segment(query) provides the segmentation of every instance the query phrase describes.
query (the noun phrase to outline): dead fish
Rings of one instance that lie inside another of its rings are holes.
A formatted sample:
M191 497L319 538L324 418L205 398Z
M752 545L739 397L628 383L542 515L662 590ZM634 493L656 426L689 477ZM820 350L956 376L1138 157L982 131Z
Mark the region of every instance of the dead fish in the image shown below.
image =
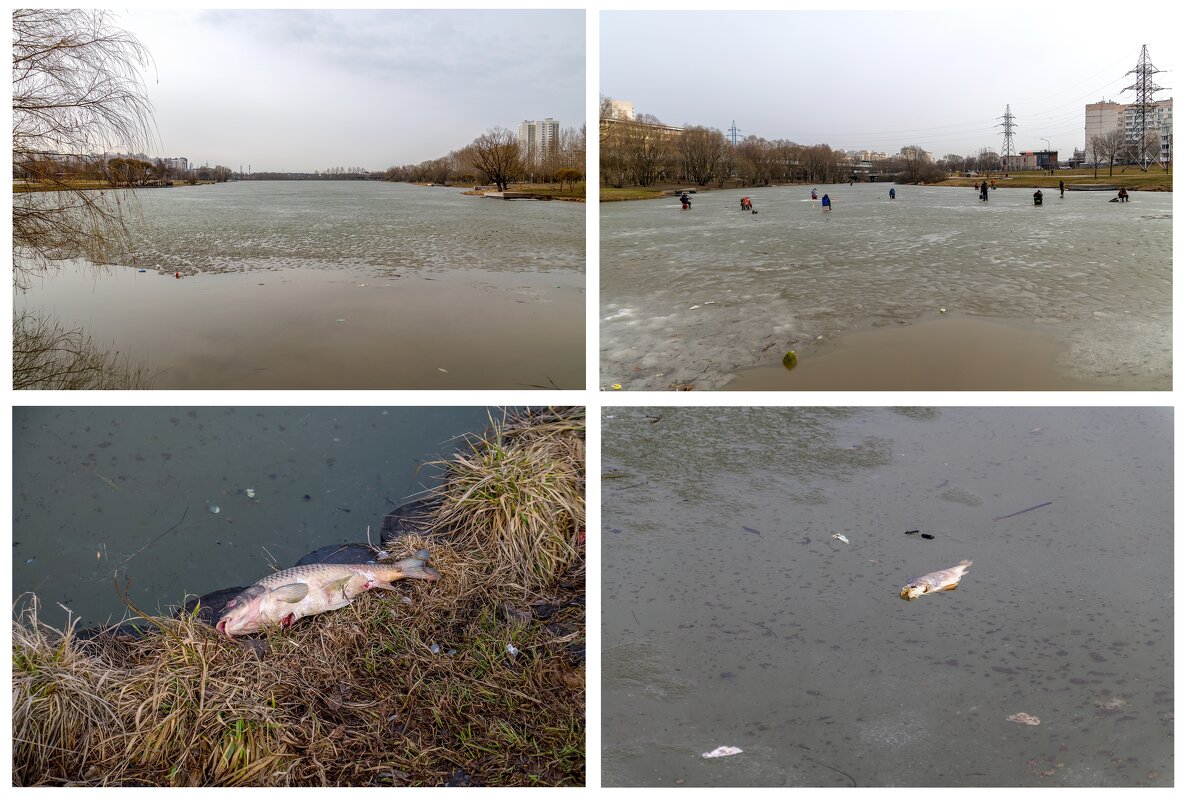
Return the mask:
M301 618L344 607L350 604L355 597L372 588L395 590L391 582L404 578L417 578L432 581L440 580L440 573L426 565L425 559L412 557L393 565L367 564L312 564L282 570L258 581L227 603L223 615L216 625L217 630L228 636L252 633L271 627L288 627Z
M912 601L920 596L936 592L953 590L957 588L959 582L973 563L969 560L963 560L957 565L950 568L929 573L914 579L904 586L899 593L900 597L908 601Z

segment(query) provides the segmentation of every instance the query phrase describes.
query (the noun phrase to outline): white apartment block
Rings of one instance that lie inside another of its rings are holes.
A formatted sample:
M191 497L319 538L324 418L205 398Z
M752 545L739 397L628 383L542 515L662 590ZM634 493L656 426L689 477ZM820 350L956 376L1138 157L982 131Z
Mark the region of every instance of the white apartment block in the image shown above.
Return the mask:
M559 121L551 118L536 121L523 121L519 127L519 139L524 155L525 160L529 163L537 163L542 160L545 154L557 152L559 147L560 131Z
M1135 105L1110 102L1087 104L1085 112L1085 142L1087 151L1094 136L1103 136L1117 130L1123 130L1127 139L1136 139L1139 135L1139 122ZM1166 100L1156 101L1153 107L1149 109L1149 118L1146 122L1147 130L1159 130L1161 153L1161 158L1166 161L1172 161L1172 97Z

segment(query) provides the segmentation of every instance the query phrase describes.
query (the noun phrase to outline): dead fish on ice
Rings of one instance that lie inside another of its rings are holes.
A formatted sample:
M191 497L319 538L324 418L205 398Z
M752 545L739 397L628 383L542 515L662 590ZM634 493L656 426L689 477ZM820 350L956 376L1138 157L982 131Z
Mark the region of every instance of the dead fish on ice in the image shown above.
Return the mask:
M355 597L373 588L394 590L393 581L405 578L415 578L433 581L439 580L440 574L426 564L424 558L412 557L393 565L369 564L310 564L286 569L259 580L229 602L216 626L217 630L229 636L253 633L269 627L288 627L301 618L344 607L350 604Z
M957 588L959 582L973 562L969 560L963 560L957 565L950 568L929 573L914 579L904 586L899 593L900 597L908 601L912 601L920 596L936 592L953 590Z

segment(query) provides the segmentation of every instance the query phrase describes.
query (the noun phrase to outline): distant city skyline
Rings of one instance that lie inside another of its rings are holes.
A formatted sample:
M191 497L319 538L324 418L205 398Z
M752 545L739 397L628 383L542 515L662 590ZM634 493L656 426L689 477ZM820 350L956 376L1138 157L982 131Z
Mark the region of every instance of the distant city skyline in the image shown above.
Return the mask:
M1134 93L1121 91L1134 81L1133 70L1146 43L1161 86L1173 86L1167 28L1147 23L1151 19L1163 19L1163 3L1153 2L1144 14L1110 14L1097 19L1078 6L1072 16L1063 5L1049 11L1033 7L993 9L992 13L954 11L602 12L600 23L600 95L632 102L638 114L652 114L669 125L702 125L726 132L735 123L741 138L751 135L850 150L898 153L903 146L918 145L939 158L949 153L971 155L986 147L999 152L1004 138L999 124L1007 106L1015 118L1015 151L1057 150L1063 159L1084 145L1085 105L1105 99L1131 103ZM1104 18L1108 49L1100 48L1100 37L1091 33ZM1156 93L1155 99L1169 99L1171 90ZM657 42L680 43L679 47L655 46Z
M115 25L135 35L151 54L154 64L144 76L158 134L152 157L186 157L193 166L218 164L258 172L312 172L338 166L361 166L372 171L437 158L466 145L493 126L514 130L521 120L553 117L565 127L578 127L585 122L585 30L583 10L515 10L420 11L414 10L317 11L135 10L115 13Z

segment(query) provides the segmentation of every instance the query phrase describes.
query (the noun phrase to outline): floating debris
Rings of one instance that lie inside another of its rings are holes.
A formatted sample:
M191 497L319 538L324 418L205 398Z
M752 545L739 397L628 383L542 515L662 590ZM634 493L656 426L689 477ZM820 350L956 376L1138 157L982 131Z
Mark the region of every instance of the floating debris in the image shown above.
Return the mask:
M212 504L208 506L208 511L214 514L219 514L221 510L219 506Z
M715 758L743 753L742 749L738 747L728 746L720 746L713 750L702 754L702 758Z
M252 488L248 488L244 491L247 498L251 499L255 498L255 490Z
M1039 718L1024 712L1020 712L1015 714L1008 716L1007 720L1013 722L1034 726L1040 725L1041 722Z
M788 370L794 369L797 365L798 359L795 351L791 350L784 355L782 362L784 367Z
M850 544L850 541L843 534L838 532L833 532L831 537L845 544Z

